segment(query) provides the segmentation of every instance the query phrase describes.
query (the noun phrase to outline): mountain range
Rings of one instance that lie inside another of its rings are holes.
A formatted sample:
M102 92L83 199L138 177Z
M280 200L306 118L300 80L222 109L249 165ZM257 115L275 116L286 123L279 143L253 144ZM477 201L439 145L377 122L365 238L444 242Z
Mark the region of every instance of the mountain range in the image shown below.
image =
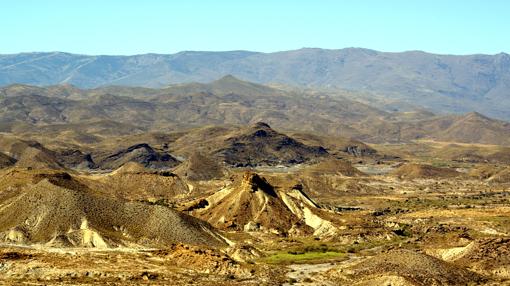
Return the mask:
M93 88L114 85L159 88L178 83L209 82L230 74L243 80L265 84L273 84L320 89L334 95L338 90L347 90L356 92L353 96L388 110L401 110L416 106L440 113L462 113L475 111L500 119L510 120L510 55L503 53L492 55L439 55L416 51L392 53L356 48L330 50L305 48L298 50L269 53L242 51L214 52L182 52L168 55L160 54L149 54L129 56L90 56L57 52L49 53L31 53L0 55L0 86L17 83L41 86L63 84L71 84L81 88Z
M37 133L46 139L49 135L54 139L65 138L65 144L99 142L101 136L118 136L149 132L177 132L209 126L222 126L227 129L205 129L201 142L216 133L223 137L233 126L244 126L264 122L277 129L285 132L313 134L355 139L370 143L399 143L419 139L428 139L451 142L510 145L510 123L490 118L477 112L473 112L460 115L438 115L427 111L419 110L404 112L388 112L354 100L348 94L337 93L333 96L325 92L298 90L272 87L240 80L232 76L226 76L218 80L204 84L200 83L180 84L161 89L130 87L108 87L84 90L68 85L41 87L22 85L12 85L0 89L0 131L31 136L38 140Z

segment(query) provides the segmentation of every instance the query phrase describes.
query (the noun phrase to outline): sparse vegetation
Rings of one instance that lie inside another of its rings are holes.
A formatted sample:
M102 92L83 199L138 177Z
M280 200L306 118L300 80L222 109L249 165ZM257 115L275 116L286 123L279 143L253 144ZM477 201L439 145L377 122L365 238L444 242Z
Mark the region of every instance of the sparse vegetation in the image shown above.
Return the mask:
M170 133L165 130L168 118L154 123L152 114L140 115L137 105L147 106L142 101L103 94L99 91L76 91L74 102L61 102L64 109L80 104L84 115L88 113L85 95L95 96L98 103L111 102L118 106L129 103L144 126L139 128L104 121L94 124L62 122L47 114L26 125L10 127L13 131L0 134L0 241L6 244L0 248L0 257L8 262L12 276L0 276L0 284L23 272L29 283L40 282L32 269L41 269L47 282L66 281L102 284L123 282L135 284L145 281L165 286L171 281L235 284L274 282L294 284L303 282L332 281L348 285L374 275L397 275L397 279L416 279L429 284L502 281L510 263L506 246L510 223L508 166L499 164L510 158L508 147L438 142L422 140L400 144L365 144L357 140L329 134L296 132L275 129L261 122L243 126L207 126L188 129L180 126ZM295 109L297 113L285 114L290 122L311 110L300 94L292 100L287 92L227 78L213 84L200 86L214 89L211 93L188 96L186 92L174 96L165 93L181 89L173 87L154 97L150 104L159 103L166 109L178 102L207 100L201 107L211 117L217 117L215 102L218 98L231 98L230 107L220 115L250 121L261 114L237 106L259 100L270 107L263 114L272 114L275 101ZM435 117L415 124L454 126L466 120L490 125L506 135L500 123L472 114L461 117ZM314 98L314 108L326 108L323 115L329 123L338 125L341 112L352 112L337 103ZM229 86L252 91L251 97L231 93L216 97L214 90L226 82ZM365 136L373 130L361 118L349 129L361 124L368 128L348 135ZM381 118L387 117L365 106L357 111ZM171 108L172 120L183 115ZM196 115L196 125L203 125L201 115ZM434 136L446 136L442 130L434 130ZM40 88L41 92L53 92L52 88ZM71 258L88 268L82 270ZM295 126L306 124L296 119ZM74 250L55 251L56 247ZM377 143L383 137L372 138Z
M317 263L332 260L332 259L337 261L345 258L346 254L341 252L335 251L306 251L283 251L279 253L275 253L268 256L258 261L270 264L283 264L306 263Z

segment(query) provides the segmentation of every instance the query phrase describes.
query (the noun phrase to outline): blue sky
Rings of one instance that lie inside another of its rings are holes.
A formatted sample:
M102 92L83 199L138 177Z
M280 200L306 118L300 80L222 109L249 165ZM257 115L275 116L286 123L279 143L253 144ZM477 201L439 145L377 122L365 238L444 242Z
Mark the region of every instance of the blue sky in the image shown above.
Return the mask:
M186 50L222 51L227 50L249 50L267 52L313 47L336 49L348 47L361 47L385 51L421 50L445 54L458 54L510 52L510 1L502 0L421 0L338 1L330 0L259 0L255 1L239 0L185 0L179 1L147 0L132 1L128 0L61 0L9 0L0 2L0 33L1 37L0 54L39 51L61 51L88 54L115 54L170 53Z

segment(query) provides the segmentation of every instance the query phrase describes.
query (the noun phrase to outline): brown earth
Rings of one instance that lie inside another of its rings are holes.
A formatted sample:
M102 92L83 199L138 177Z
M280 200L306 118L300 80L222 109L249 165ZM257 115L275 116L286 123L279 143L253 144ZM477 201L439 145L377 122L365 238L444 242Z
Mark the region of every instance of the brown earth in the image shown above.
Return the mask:
M443 168L435 167L430 165L414 164L405 164L400 167L396 169L392 172L392 175L396 176L402 179L407 179L430 178L447 178L459 176L462 174L454 170L447 168Z

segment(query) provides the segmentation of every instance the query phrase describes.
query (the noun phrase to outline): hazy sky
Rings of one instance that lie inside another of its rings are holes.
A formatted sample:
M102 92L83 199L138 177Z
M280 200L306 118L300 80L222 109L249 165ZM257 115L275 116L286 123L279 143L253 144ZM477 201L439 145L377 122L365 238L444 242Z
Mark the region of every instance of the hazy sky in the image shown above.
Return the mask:
M424 50L429 52L458 54L510 52L510 1L506 0L406 0L352 1L330 0L288 0L202 0L165 1L161 0L45 0L8 0L0 2L0 54L36 51L60 51L89 54L113 54L172 53L185 50L248 50L268 52L313 47L336 49L348 47L361 47L385 51Z

